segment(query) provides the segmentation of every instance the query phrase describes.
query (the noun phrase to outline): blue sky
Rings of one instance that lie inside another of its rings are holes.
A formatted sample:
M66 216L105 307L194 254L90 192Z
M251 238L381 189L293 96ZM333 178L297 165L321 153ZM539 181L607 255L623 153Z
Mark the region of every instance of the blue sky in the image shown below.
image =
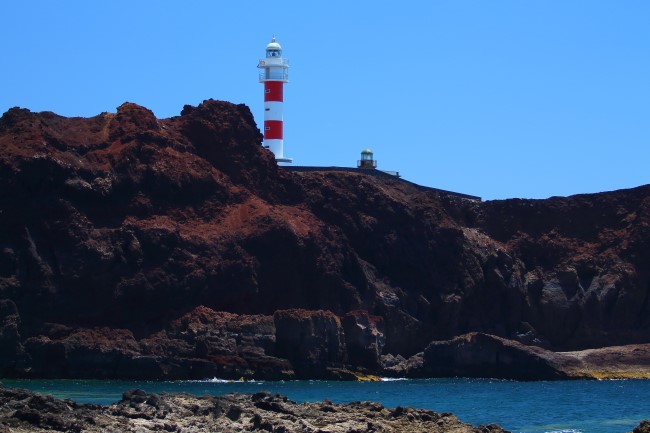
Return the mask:
M354 166L363 147L373 148L380 169L399 171L404 178L421 184L495 199L516 197L535 198L629 188L650 182L650 0L570 0L326 1L122 1L21 1L4 2L0 9L0 113L17 106L69 116L92 116L131 101L151 108L158 117L178 116L184 104L197 104L209 98L249 104L260 126L263 116L263 95L256 65L273 33L291 62L290 81L285 87L285 155L294 158L294 165Z

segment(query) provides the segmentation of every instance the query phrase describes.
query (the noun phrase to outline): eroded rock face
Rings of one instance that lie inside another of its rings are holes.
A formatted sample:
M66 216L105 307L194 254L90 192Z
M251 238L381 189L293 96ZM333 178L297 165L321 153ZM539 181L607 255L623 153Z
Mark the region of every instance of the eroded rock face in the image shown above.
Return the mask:
M382 371L423 352L432 341L445 341L473 331L557 351L650 342L650 187L545 200L512 200L475 202L419 188L400 180L347 172L288 172L278 167L271 154L260 146L261 135L247 106L209 100L196 107L186 106L180 116L157 120L151 111L130 102L92 118L68 118L16 108L0 117L0 326L0 368L7 375L138 377L256 376L275 378L340 376L344 370ZM417 356L410 361L413 368L425 361Z
M279 310L274 313L273 318L276 330L276 348L278 355L289 360L295 367L301 377L319 377L330 366L338 364L340 366L347 361L347 354L340 319L330 312L324 311L289 310Z
M366 310L358 310L347 313L343 318L341 322L344 330L345 340L345 345L347 349L349 363L354 366L364 367L376 371L381 365L380 359L385 345L385 338L383 318L378 316L370 316Z
M20 324L20 317L16 305L10 300L0 300L0 372L4 373L8 372L10 375L12 371L23 369L29 365L29 361L23 347L20 335L18 331Z

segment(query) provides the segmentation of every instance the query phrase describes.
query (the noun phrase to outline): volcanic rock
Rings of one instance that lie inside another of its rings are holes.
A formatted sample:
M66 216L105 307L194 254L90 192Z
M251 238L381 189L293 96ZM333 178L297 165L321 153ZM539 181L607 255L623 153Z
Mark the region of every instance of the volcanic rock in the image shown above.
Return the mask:
M579 363L567 355L562 355L534 346L526 346L518 342L480 333L471 333L446 341L439 341L433 342L424 350L422 364L419 369L412 372L421 376L436 377L460 376L465 377L491 377L521 380L540 379L565 379L569 377L565 370Z
M650 433L650 421L644 420L634 429L632 433Z
M232 378L353 377L355 372L432 371L426 357L438 350L460 350L456 343L442 343L473 332L471 351L487 366L488 354L505 353L530 362L542 348L554 352L570 352L629 345L623 370L644 375L650 371L644 354L633 349L650 341L650 186L604 193L534 200L515 199L483 202L364 171L315 170L294 172L278 167L271 153L260 145L262 137L247 106L209 100L196 107L185 106L179 116L158 120L149 109L130 103L91 118L70 118L13 107L0 118L0 291L0 368L4 376L189 378L219 376ZM456 368L470 365L454 354ZM488 374L504 372L492 363ZM549 377L544 362L538 377ZM597 359L618 362L610 355Z
M311 377L321 378L328 366L345 362L347 358L340 319L331 312L322 311L288 310L280 310L275 312L273 317L276 331L276 348L278 355L289 360L296 369L299 375L304 378Z
M342 322L345 338L345 343L348 353L348 361L354 366L359 366L368 368L375 370L380 367L381 363L380 359L385 345L385 336L383 318L378 316L370 316L366 310L348 312L343 318Z
M23 390L0 387L0 432L20 433L37 431L80 432L134 431L143 432L217 431L236 432L320 433L381 432L392 433L423 431L438 433L450 432L461 433L507 432L494 424L476 427L461 422L450 413L441 414L428 410L400 407L393 409L384 408L380 403L358 402L346 404L334 404L330 402L297 404L283 396L262 392L251 395L228 395L221 397L204 396L200 397L184 394L150 394L140 390L130 390L124 393L121 401L108 406L78 404L70 400L61 400Z

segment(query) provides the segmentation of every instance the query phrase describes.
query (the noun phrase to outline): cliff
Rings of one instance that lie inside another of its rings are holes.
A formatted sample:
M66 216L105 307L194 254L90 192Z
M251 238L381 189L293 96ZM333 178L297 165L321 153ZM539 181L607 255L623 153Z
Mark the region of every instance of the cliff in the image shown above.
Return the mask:
M463 335L485 335L534 354L532 366L538 365L540 350L552 354L618 345L644 344L650 341L650 186L605 193L539 200L474 201L420 188L399 180L348 172L288 172L277 166L271 154L260 146L261 136L247 107L209 99L197 107L185 106L180 116L158 120L150 110L131 103L91 118L72 118L14 108L0 118L0 373L6 376L88 377L320 377L351 378L367 372L394 374L444 374L426 366L435 346ZM650 369L644 358L635 364L632 350L625 362L643 375ZM489 363L503 365L498 344L489 343ZM466 337L462 346L484 350L483 338ZM574 361L554 367L564 377L576 368Z

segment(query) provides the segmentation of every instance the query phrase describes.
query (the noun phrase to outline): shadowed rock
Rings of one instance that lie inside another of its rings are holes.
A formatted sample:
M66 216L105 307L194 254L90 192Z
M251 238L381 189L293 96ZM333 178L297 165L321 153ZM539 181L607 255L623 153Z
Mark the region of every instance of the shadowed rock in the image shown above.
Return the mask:
M313 171L292 173L277 166L271 153L260 146L262 137L247 106L209 100L168 119L157 119L150 110L129 102L92 118L70 118L13 107L0 118L0 369L7 376L56 377L189 378L220 376L232 378L355 377L349 370L378 372L410 362L402 371L417 371L428 345L469 333L487 334L556 352L647 343L650 333L650 187L543 200L474 201L417 186L388 176L369 176L361 172ZM637 373L642 376L650 371L640 351ZM489 374L502 373L495 362ZM515 348L506 343L498 353ZM550 376L543 365L539 377Z

